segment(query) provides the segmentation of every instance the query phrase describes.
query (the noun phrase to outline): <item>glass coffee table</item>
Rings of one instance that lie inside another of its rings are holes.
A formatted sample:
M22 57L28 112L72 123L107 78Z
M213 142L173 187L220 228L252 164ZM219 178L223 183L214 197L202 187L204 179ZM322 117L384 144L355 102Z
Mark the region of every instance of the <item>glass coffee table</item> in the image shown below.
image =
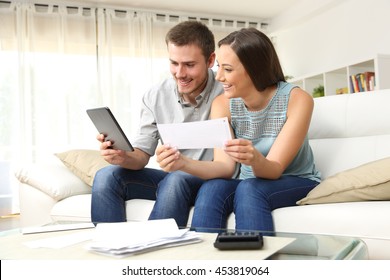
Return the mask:
M359 238L346 236L328 235L301 233L273 232L257 232L263 234L264 240L265 243L271 239L287 239L291 240L287 244L276 251L266 258L268 260L365 260L369 259L368 250L367 246L364 241ZM204 232L220 232L221 230L215 230L205 229ZM235 230L223 230L225 232L235 232Z
M367 246L362 240L358 238L328 235L309 234L287 233L275 233L275 237L287 237L294 238L294 241L283 248L268 258L272 260L286 260L290 259L299 260L365 260L369 258Z
M366 244L359 238L339 236L293 233L283 233L277 232L264 236L264 248L255 250L219 250L215 248L213 244L218 233L213 233L199 232L201 241L197 243L174 247L164 248L140 254L136 254L128 256L124 259L145 260L156 260L160 259L169 260L243 260L331 260L363 260L368 259L368 252ZM0 259L4 260L12 259L109 259L113 257L96 254L87 250L86 247L92 238L96 228L85 228L72 230L27 234L23 234L18 230L14 230L0 233ZM65 239L77 235L82 235L84 239L81 239L79 243L55 249L51 248L31 248L26 244L46 239Z

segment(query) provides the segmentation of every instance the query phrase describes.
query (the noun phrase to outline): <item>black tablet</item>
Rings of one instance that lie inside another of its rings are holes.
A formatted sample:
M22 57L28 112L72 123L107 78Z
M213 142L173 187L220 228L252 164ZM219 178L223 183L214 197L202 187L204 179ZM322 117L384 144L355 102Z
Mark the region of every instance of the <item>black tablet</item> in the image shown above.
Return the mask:
M100 108L87 109L87 113L97 129L99 133L105 135L105 141L110 141L113 143L112 147L113 149L129 151L134 151L134 149L123 131L109 108L107 107L102 107Z

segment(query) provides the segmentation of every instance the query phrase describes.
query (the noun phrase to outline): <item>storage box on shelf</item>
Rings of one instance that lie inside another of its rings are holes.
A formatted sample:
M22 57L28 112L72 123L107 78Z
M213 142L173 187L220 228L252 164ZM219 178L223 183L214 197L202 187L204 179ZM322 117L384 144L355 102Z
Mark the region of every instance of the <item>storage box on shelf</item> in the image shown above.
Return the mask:
M387 89L390 88L390 79L388 78L390 75L390 55L379 54L366 60L362 60L352 64L336 68L332 70L321 73L317 73L312 75L307 75L302 77L290 79L289 81L299 86L312 94L314 89L320 85L324 86L325 96L334 95L341 93L351 93L355 92L352 87L350 80L351 75L356 75L360 73L371 72L375 73L375 90Z

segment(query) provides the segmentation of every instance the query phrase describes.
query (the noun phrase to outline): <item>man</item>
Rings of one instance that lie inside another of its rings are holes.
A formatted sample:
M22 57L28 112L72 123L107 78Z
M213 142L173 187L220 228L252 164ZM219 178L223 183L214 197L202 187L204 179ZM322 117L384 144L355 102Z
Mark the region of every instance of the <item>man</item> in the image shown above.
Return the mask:
M95 177L92 189L92 205L91 210L92 222L96 223L105 222L121 222L126 221L125 201L132 199L145 199L156 200L156 190L158 198L149 219L174 218L179 226L186 226L190 208L203 181L202 179L180 171L168 173L157 169L145 168L150 158L155 152L160 137L157 128L156 123L173 123L199 121L208 119L213 99L223 92L221 84L215 81L215 74L211 69L215 61L215 43L213 34L204 24L194 21L186 21L175 26L166 34L166 41L170 63L171 78L152 88L142 97L141 120L138 134L132 142L136 150L132 152L111 149L112 142L104 140L104 135L98 135L98 139L101 143L101 154L111 165L98 171ZM196 160L211 160L213 156L213 149L202 149L200 150L182 150L181 153ZM181 197L177 201L173 201L175 197Z

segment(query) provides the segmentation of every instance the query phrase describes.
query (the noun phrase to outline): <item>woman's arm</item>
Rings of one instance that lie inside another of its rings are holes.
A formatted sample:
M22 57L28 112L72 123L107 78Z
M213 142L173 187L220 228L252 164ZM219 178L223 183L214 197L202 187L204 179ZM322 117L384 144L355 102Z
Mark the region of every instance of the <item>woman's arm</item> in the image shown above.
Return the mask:
M235 139L227 143L226 152L238 162L252 167L253 172L256 177L268 179L278 179L295 157L303 143L308 131L314 106L313 98L306 92L298 88L294 88L291 93L287 113L287 120L272 146L266 158L255 149L250 141L243 139Z

